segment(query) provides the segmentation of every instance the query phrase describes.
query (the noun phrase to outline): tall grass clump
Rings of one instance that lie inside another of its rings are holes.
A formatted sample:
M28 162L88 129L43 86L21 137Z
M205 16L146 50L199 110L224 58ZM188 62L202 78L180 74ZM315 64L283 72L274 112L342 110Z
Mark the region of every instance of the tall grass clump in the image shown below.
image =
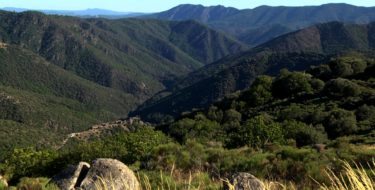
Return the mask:
M320 184L320 190L375 190L375 161L369 162L369 169L366 170L362 165L355 164L352 167L349 162L345 161L343 163L343 170L340 174L336 174L330 169L326 169L326 173L331 183L330 185Z

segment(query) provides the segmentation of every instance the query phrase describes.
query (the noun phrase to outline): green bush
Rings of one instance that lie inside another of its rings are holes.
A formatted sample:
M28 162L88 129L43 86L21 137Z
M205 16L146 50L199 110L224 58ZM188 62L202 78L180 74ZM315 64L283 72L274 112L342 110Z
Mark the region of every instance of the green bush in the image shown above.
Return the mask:
M326 118L325 123L325 128L327 133L330 138L335 138L346 135L350 135L356 132L358 128L357 127L357 123L355 114L353 112L341 109L336 109L332 111L331 111L328 117Z
M15 149L5 161L1 173L4 173L7 178L12 182L13 182L25 176L33 177L40 176L47 176L55 173L54 166L53 167L54 162L58 157L58 153L54 151L48 150L36 150L33 148L28 148L24 149Z
M252 85L249 90L243 93L243 99L247 101L249 105L253 106L257 106L262 105L268 102L273 98L272 93L272 84L273 80L272 77L266 76L261 76L256 79Z
M327 95L333 97L339 97L337 98L344 97L353 97L357 96L361 94L361 87L355 83L347 79L337 78L339 79L333 79L326 83L324 90Z
M315 144L327 142L327 137L322 131L318 131L318 130L311 126L306 125L305 123L294 121L284 121L282 125L283 127L283 131L285 138L289 139L295 139L296 142L298 147Z
M212 141L223 141L224 136L223 131L221 126L218 122L209 120L202 114L198 114L192 119L186 118L172 124L170 128L169 132L172 136L177 138L180 142L186 142L188 138L189 139L194 139L202 143Z
M272 93L274 97L283 98L287 98L299 95L300 94L309 94L313 92L313 89L310 83L311 79L311 75L305 73L297 72L283 72L279 77L274 80L272 87Z
M238 140L241 141L236 143L239 145L247 145L251 147L262 147L268 143L282 143L284 139L281 126L277 123L272 121L272 120L267 119L264 115L261 115L248 120L247 120L238 133L237 132L238 138L234 140Z

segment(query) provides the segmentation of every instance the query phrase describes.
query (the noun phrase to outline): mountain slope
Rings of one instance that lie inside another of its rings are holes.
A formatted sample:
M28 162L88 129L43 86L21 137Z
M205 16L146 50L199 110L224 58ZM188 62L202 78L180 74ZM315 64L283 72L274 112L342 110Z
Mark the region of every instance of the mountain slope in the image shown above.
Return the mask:
M0 32L3 43L17 44L29 49L45 58L49 61L84 78L95 82L101 85L121 90L139 96L147 97L164 88L165 84L174 77L184 74L229 54L238 52L247 49L244 45L202 25L192 22L184 23L189 27L195 27L197 33L202 36L201 41L206 41L211 43L190 44L188 40L174 44L171 36L175 39L189 36L188 32L178 31L179 27L185 27L185 25L174 22L167 22L152 20L140 20L132 19L116 20L94 19L80 19L71 17L49 16L34 12L16 13L1 12L0 25ZM196 53L185 51L197 48L204 50L212 49L212 53L195 56ZM219 41L215 39L225 39Z
M155 97L147 102L137 110L134 114L139 114L144 118L152 120L165 114L175 116L185 111L189 111L193 108L197 108L204 107L217 100L225 96L238 90L243 90L250 86L255 77L262 74L276 74L280 69L285 68L292 70L304 70L314 65L326 62L333 56L340 53L352 51L372 51L374 42L373 36L375 23L367 25L356 25L333 22L310 27L293 33L285 35L257 47L245 53L225 58L220 61L211 64L190 74L185 78L176 83L170 91Z
M95 124L124 117L139 104L159 91L165 89L176 78L190 72L224 56L244 50L246 46L228 37L197 22L186 22L128 19L113 20L101 19L83 19L71 17L49 16L36 12L13 13L5 12L0 12L0 132L0 152L15 146L22 147L33 145L42 146L50 146L69 133L85 130ZM40 138L30 138L30 134ZM192 38L199 36L196 41Z
M17 144L21 146L36 144L46 145L52 143L54 138L61 138L64 134L85 129L95 123L114 119L127 114L139 101L133 96L114 89L108 88L83 79L48 62L45 59L34 53L18 46L2 44L0 51L0 102L1 106L0 117L0 130L6 132L0 133L1 145L0 149L8 148ZM26 134L36 132L40 138L28 138Z
M375 7L359 7L346 4L325 4L327 5L316 6L294 7L277 7L263 6L252 9L237 10L232 8L218 7L204 7L197 5L182 5L167 11L147 16L160 19L173 20L179 20L194 19L207 24L216 29L218 29L234 36L241 41L254 46L261 44L273 38L292 31L316 24L335 21L364 24L375 20ZM189 14L193 12L197 14ZM215 13L220 12L221 14Z

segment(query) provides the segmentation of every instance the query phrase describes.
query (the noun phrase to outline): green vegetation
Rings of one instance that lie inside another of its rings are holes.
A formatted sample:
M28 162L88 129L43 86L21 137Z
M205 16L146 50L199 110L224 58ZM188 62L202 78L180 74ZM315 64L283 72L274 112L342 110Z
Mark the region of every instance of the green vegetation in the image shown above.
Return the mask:
M352 94L337 88L326 89L330 82L344 76L333 76L323 79L322 75L314 74L316 67L304 72L290 72L283 69L277 77L260 76L249 89L232 95L206 109L185 113L176 121L153 128L147 125L134 125L135 132L118 132L85 141L76 140L68 143L58 151L42 148L14 149L4 157L0 170L12 184L16 184L23 177L51 177L67 165L85 161L89 162L99 157L107 157L119 159L139 173L143 183L148 183L152 188L160 187L160 177L165 183L179 188L200 186L194 183L193 178L209 189L216 189L222 185L221 179L225 179L235 172L242 171L249 172L264 180L291 183L298 189L316 189L322 184L331 184L330 178L322 174L328 168L335 173L344 171L341 160L353 161L367 168L369 163L375 156L373 147L375 130L373 121L374 117L374 102L373 75L364 78L364 74L372 69L374 62L370 59L361 59L367 64L361 72L346 76L342 80L347 80L361 89L360 93ZM343 61L351 58L347 56L332 61ZM330 64L318 66L335 70ZM263 94L262 99L255 94ZM283 92L277 91L282 86Z
M88 129L91 125L126 117L128 113L141 103L159 91L169 86L175 78L192 71L204 65L230 54L236 53L246 49L245 45L205 26L196 22L172 22L152 20L126 19L115 20L99 19L83 19L71 17L45 15L37 12L16 13L0 11L0 120L0 159L4 156L4 152L15 147L26 147L30 145L35 145L39 147L58 147L67 134ZM190 40L196 35L200 35L199 43ZM202 54L192 51L199 48ZM190 27L195 30L183 30ZM28 138L35 135L39 138Z
M3 41L0 45L0 173L13 185L21 189L55 189L46 185L47 180L67 166L82 161L90 162L97 158L106 157L120 160L145 177L143 183L148 183L154 188L166 185L158 183L158 178L178 188L203 186L208 189L217 189L225 178L238 171L245 171L267 181L275 180L294 184L299 189L315 189L321 184L336 183L322 174L327 167L335 173L347 170L347 165L343 168L340 160L350 160L362 165L364 169L369 169L368 162L375 157L375 77L375 63L369 47L372 43L370 25L365 29L361 26L336 23L324 24L284 36L245 53L227 57L196 71L181 79L175 79L204 65L228 55L244 50L246 46L195 21L176 22L130 19L118 20L92 19L52 16L29 12L19 14L0 12L0 33ZM136 112L147 120L160 121L154 126L140 123L129 125L129 131L115 130L85 138L65 138L68 134L84 130L95 124L124 117L140 103L165 88ZM309 37L308 43L303 40L301 36ZM354 49L365 51L360 53L350 51Z
M288 97L292 93L298 92L311 93L323 87L322 81L334 78L338 81L332 81L332 85L342 85L346 82L339 79L362 73L367 66L367 62L362 59L364 57L373 58L374 52L373 52L375 41L371 36L375 31L374 23L367 24L365 27L361 25L347 24L336 22L331 22L317 25L278 37L245 52L232 56L226 57L220 60L189 74L189 75L175 83L175 85L168 89L163 94L159 94L154 98L137 108L133 115L139 115L145 120L157 123L161 121L160 118L164 118L168 115L172 117L178 117L180 113L189 111L195 108L206 108L213 103L237 91L242 91L249 88L256 78L261 75L277 76L281 69L287 69L291 71L300 71L307 70L312 66L316 66L325 63L339 55L351 54L354 56L343 58L340 60L333 61L323 67L318 67L310 74L317 74L314 80L309 81L309 76L302 73L293 73L289 75L285 73L280 76L280 83L288 86L275 85L280 88L273 89L279 93L275 95L279 98ZM357 91L351 91L356 86L353 84L347 84L345 91L349 91L348 93L360 93ZM304 75L304 78L296 75ZM296 78L301 79L301 81L295 80ZM285 84L281 79L285 80Z

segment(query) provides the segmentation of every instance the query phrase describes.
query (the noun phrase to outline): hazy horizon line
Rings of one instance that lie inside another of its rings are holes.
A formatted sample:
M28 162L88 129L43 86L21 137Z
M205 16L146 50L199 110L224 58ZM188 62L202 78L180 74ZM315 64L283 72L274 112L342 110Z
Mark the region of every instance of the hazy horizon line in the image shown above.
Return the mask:
M36 8L38 9L21 7L5 6L7 7L2 7L0 8L1 10L12 9L18 9L28 11L73 11L71 12L78 11L96 10L109 11L119 13L156 13L159 11L153 12L149 12L135 11L127 10L129 11L122 10L122 11L110 9L100 8L94 8L74 9L50 9ZM325 5L332 5L336 4L338 5L340 4L353 6L358 7L370 8L375 6L364 6L356 5L348 3L323 3L325 4L315 5L308 5L298 6L276 5L266 5L268 4L261 5L251 8L245 8L241 9L234 7L230 6L226 6L219 4L215 5L207 6L200 4L180 4L172 7L165 10L163 11L169 10L182 5L191 5L207 7L211 7L220 6L228 8L233 8L239 10L250 10L265 6L270 7L317 7Z

